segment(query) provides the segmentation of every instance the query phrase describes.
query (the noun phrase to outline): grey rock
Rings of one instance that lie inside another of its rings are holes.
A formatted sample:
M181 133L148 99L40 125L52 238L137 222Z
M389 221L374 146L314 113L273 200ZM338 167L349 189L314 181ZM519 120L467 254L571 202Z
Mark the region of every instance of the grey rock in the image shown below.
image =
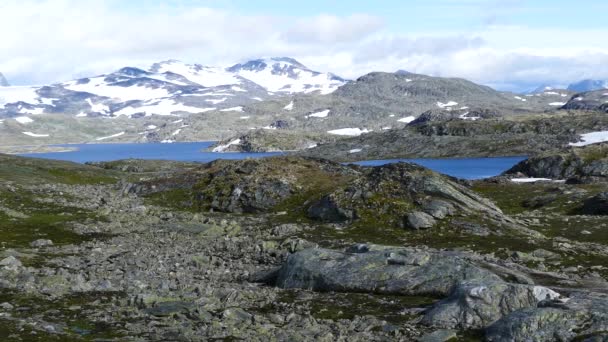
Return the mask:
M414 230L427 229L432 228L436 223L435 219L430 215L426 213L422 212L413 212L408 214L406 220L406 227Z
M10 268L17 268L22 266L22 263L18 259L13 256L10 256L0 260L0 266L2 266Z
M563 300L543 301L535 308L528 308L515 311L497 321L486 329L486 340L491 341L569 341L574 340L605 333L608 322L608 300L604 295L579 293Z
M39 239L30 243L30 246L34 248L38 248L50 246L53 246L53 242L52 240L44 239Z
M340 252L324 249L308 249L289 256L279 272L276 285L283 288L301 288L322 291L366 292L377 293L411 295L447 295L453 286L462 281L478 279L490 281L500 281L500 277L454 254L431 251L421 251L409 248L385 248L372 246L372 250L366 252L350 253Z
M514 284L502 282L485 282L483 283L465 283L458 285L448 297L438 303L424 315L422 322L429 325L447 328L458 328L463 329L482 328L492 323L514 311L523 308L536 307L537 303L546 300L560 299L560 294L545 287L525 284Z

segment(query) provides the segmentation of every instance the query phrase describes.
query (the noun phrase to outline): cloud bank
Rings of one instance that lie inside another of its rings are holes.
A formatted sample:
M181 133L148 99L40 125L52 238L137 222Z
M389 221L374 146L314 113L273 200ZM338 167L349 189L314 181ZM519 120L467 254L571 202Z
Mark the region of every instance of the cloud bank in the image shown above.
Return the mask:
M507 88L544 83L564 84L584 78L608 78L608 30L554 30L503 25L500 13L517 10L518 1L500 1L484 14L483 23L477 30L432 32L401 32L390 28L383 18L364 13L341 15L322 13L310 17L246 14L219 8L152 5L142 9L123 7L117 1L36 0L3 0L0 4L0 69L13 84L43 84L109 72L124 66L146 66L156 61L173 58L196 63L224 66L247 59L265 56L291 56L314 69L333 72L347 78L354 78L371 71L394 71L399 69L440 76L463 77L478 82ZM495 12L504 7L503 12Z

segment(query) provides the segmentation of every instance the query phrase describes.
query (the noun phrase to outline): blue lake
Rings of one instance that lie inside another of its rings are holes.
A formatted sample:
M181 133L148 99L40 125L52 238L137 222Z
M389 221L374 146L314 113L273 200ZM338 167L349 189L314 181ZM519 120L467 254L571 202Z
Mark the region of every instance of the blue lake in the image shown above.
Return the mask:
M462 158L440 159L404 159L374 160L364 161L353 163L354 164L365 166L378 166L390 163L402 162L412 162L426 167L435 171L455 177L472 180L486 178L496 176L509 169L513 166L521 161L526 159L526 157L495 157L491 158Z
M173 143L169 144L155 143L148 143L138 144L134 143L116 144L83 144L53 145L68 148L76 148L76 151L26 154L20 155L30 157L61 160L83 163L91 161L109 161L133 158L137 159L162 160L208 162L220 159L234 159L257 158L278 155L281 153L224 153L202 152L215 142L194 142L192 143Z
M184 161L208 162L219 159L234 159L257 158L279 155L282 153L224 153L202 152L214 143L212 142L197 142L192 143L154 144L156 143L140 144L84 144L62 145L57 146L78 148L76 151L66 152L23 154L23 156L70 161L81 163L89 161L108 161L132 158L141 159L150 159ZM522 157L501 157L499 158L469 158L447 159L403 159L362 161L355 164L366 166L375 166L402 161L412 162L422 165L438 172L465 179L477 179L495 176L510 168L517 163L526 158Z

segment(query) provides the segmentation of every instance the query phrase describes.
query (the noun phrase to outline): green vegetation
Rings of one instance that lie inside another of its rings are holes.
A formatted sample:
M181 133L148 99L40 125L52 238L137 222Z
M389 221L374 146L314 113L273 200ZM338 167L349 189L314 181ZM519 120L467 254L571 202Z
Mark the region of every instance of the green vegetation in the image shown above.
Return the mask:
M68 227L73 222L101 221L103 218L91 211L74 207L56 205L50 197L43 201L37 195L22 189L16 192L12 192L0 189L0 234L3 247L24 247L36 239L50 239L56 244L65 244L82 242L90 238L73 232Z
M0 181L22 184L39 184L58 183L75 185L98 184L105 184L118 182L119 177L119 173L115 172L102 170L94 167L68 162L27 158L4 155L0 154Z

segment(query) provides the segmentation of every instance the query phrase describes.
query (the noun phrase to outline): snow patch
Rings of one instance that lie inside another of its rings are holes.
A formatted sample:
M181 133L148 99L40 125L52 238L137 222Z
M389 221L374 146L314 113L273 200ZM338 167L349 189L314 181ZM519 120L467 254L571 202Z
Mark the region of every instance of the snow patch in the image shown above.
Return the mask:
M548 300L552 300L560 298L561 296L560 294L548 288L541 286L534 286L533 291L533 293L535 297L538 301Z
M548 104L551 106L563 106L567 103L563 102L553 102Z
M49 135L47 134L38 134L30 132L23 132L21 133L31 137L37 137L35 138L44 137L49 137Z
M161 73L170 72L181 75L191 82L207 87L213 87L223 85L239 84L241 83L240 79L233 74L223 69L214 67L209 67L197 65L190 65L177 61L170 61L161 63L157 71Z
M10 87L0 87L0 109L5 104L9 103L22 102L33 104L38 103L38 95L36 92L37 88L33 87L23 86L12 86Z
M24 117L16 117L15 120L21 124L28 124L34 122L31 118L23 116Z
M408 116L403 118L402 118L396 121L399 121L397 122L409 123L415 120L415 117L413 116Z
M233 111L238 112L242 112L244 111L242 106L236 106L238 107L233 107L220 110L222 112L228 112Z
M94 140L99 141L100 141L109 139L121 136L125 134L124 130L123 132L122 132L112 135L104 137L101 137Z
M458 105L458 103L454 101L450 101L446 103L438 102L437 101L437 105L439 108L443 108L452 107Z
M350 152L347 153L351 154L358 153L362 152L362 149L360 148L356 149L352 149L348 151Z
M470 112L465 112L459 116L460 119L467 120L472 120L474 121L480 119L482 118L478 116L473 117L469 117Z
M515 178L510 180L513 182L518 183L531 183L541 181L552 181L552 179L544 178Z
M123 102L134 100L151 100L170 96L170 94L167 90L160 88L152 88L134 85L129 87L115 86L109 84L105 82L104 77L98 77L94 78L91 78L89 82L85 84L79 84L75 81L64 84L64 88L75 91L86 92L100 96L118 99Z
M307 118L314 117L319 118L323 118L327 117L330 112L330 110L325 110L323 111L317 112L310 114L306 116Z
M92 111L95 112L99 113L103 113L105 114L110 112L109 107L103 104L94 104L90 98L85 101L88 103L91 108Z
M358 136L362 134L368 133L371 132L367 129L353 128L341 128L343 129L339 129L327 131L327 133L335 135L348 136Z
M218 146L213 149L212 152L216 152L219 153L223 152L229 147L233 145L238 145L242 142L241 141L240 139L235 139L227 144Z
M582 141L574 143L570 143L569 145L571 146L575 146L579 147L581 146L585 146L596 143L604 142L608 141L608 131L599 131L597 132L587 133L581 135L581 139Z
M128 106L113 114L117 116L124 115L129 116L140 113L144 113L146 116L155 115L160 115L162 116L171 115L176 112L201 113L214 110L217 108L201 108L188 106L170 99L163 99L159 101L148 101L149 104L139 107Z
M226 101L228 99L224 97L225 98L217 99L210 99L204 100L207 102L211 103L215 105Z
M293 110L294 106L294 101L291 101L289 104L284 107L284 110L288 110L289 111Z

